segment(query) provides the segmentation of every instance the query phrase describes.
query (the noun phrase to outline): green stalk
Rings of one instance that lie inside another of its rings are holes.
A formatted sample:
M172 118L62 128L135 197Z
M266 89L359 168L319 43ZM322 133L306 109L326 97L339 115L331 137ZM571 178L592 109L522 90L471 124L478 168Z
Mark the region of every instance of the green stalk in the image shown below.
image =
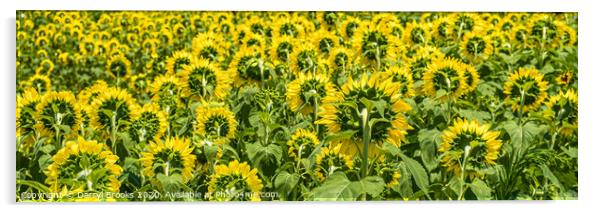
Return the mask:
M460 188L461 190L457 200L462 200L465 192L465 171L466 161L470 153L471 149L471 147L470 146L466 146L465 149L463 159L461 163L461 177Z
M368 167L369 163L368 161L369 149L369 145L371 138L371 128L369 122L369 114L367 109L363 108L361 112L362 121L363 143L362 167L361 170L362 170L361 177L362 179L366 177L368 174ZM366 194L364 194L362 198L365 202L366 198Z

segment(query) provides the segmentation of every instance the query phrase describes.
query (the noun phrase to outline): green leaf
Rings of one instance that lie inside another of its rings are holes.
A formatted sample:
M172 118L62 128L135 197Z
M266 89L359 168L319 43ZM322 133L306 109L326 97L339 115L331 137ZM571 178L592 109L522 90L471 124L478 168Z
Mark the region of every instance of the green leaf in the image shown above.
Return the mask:
M274 175L273 173L278 167L282 157L282 150L279 145L273 144L269 144L268 146L264 146L259 143L250 143L246 145L247 149L247 154L252 163L255 168L259 168L260 173L264 175L269 176Z
M313 200L320 201L351 201L355 200L360 196L364 194L368 194L374 197L378 196L384 189L385 184L382 178L374 176L367 177L359 181L350 181L343 172L336 172L328 177L322 185L314 189L311 193L313 197Z
M430 171L438 167L439 163L437 156L436 150L437 144L441 143L441 132L436 129L429 130L423 129L418 132L418 139L420 143L420 155L423 162L426 168Z
M427 174L425 170L420 163L413 159L402 154L401 156L403 160L403 161L407 166L417 186L426 194L428 194L429 188L429 180Z
M281 198L285 198L296 186L300 178L299 174L295 173L291 174L285 171L283 171L276 177L274 182L276 190L282 195Z
M491 119L491 117L490 113L485 112L481 111L469 110L463 109L458 112L460 117L467 118L465 119L472 120L476 120L480 122L480 123L484 123L485 120L487 120Z
M37 190L40 192L45 193L49 193L50 191L50 189L46 186L43 184L36 181L29 180L25 180L17 179L16 182L17 185L23 185L28 186Z
M475 179L469 186L471 190L476 196L478 200L489 200L492 198L491 195L492 190L489 188L485 182L477 178L475 178Z
M52 160L51 161L51 156L47 154L43 154L45 155L40 156L38 160L39 168L44 169L45 169L50 165Z
M165 192L176 192L180 190L181 181L182 179L180 175L178 174L174 174L169 176L159 173L158 175L157 173L157 178L161 184L162 188Z
M540 164L540 167L544 176L560 189L561 192L564 192L564 188L563 186L558 179L554 174L548 167L548 166L544 164Z

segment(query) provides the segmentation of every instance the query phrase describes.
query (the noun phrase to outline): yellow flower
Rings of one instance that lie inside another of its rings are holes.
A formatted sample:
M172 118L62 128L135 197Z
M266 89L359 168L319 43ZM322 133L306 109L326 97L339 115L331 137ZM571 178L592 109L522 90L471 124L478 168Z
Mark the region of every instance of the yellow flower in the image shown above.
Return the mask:
M193 61L191 64L184 67L184 71L178 75L183 85L183 94L197 99L209 100L210 99L222 100L227 97L230 90L231 81L227 73L218 69L218 66L206 59L199 59Z
M287 84L286 91L286 96L287 102L291 110L295 111L299 111L303 114L307 115L313 111L316 103L320 103L323 97L330 93L336 92L335 86L330 82L328 78L320 74L316 75L300 73L298 77L293 81Z
M319 144L320 142L317 137L315 133L304 129L297 129L293 134L291 138L287 143L288 148L288 155L297 161L301 158L307 158Z
M234 81L236 85L242 85L246 81L251 83L255 83L260 82L269 78L269 72L264 66L265 61L263 55L263 50L255 48L249 48L243 47L235 54L233 59L229 67L229 75L237 80Z
M77 109L75 96L70 92L58 92L52 91L43 95L39 104L37 105L35 117L37 122L35 126L36 130L40 132L42 135L49 136L54 136L58 132L64 130L58 126L64 125L69 127L70 132L65 133L70 136L76 134L82 121L81 114Z
M36 107L41 100L41 98L39 94L34 88L28 87L23 93L17 96L16 113L16 132L17 136L21 136L21 134L26 134L34 132L34 126L36 122L35 115Z
M214 34L200 34L193 40L192 47L193 57L202 58L215 62L221 61L219 60L226 55L225 50L227 49L224 45L224 40Z
M120 78L128 78L131 73L131 63L125 56L121 55L115 55L110 58L106 65L107 75L108 73L111 77L119 79Z
M182 71L186 65L190 65L192 62L194 58L191 53L184 51L176 51L178 52L174 52L172 56L167 59L165 67L166 69L166 74L169 75L177 74L181 72L183 72Z
M354 36L356 31L362 23L363 22L359 19L355 17L349 16L347 16L345 22L344 20L339 29L339 34L342 35L345 40L350 41Z
M395 67L390 67L385 70L385 74L383 76L386 78L391 78L392 82L398 83L402 86L400 86L399 94L403 97L405 97L409 98L415 96L414 84L414 80L413 79L412 74L409 69L409 68L406 67L402 68L398 66L393 66Z
M521 95L523 100L523 105L522 112L527 112L538 109L546 98L547 94L548 83L543 80L543 75L539 73L537 69L529 68L519 68L516 72L512 73L504 85L505 103L512 106L512 111L519 112L521 108Z
M54 64L51 60L47 59L46 59L42 61L39 66L36 70L36 75L42 75L49 76L52 72L54 69Z
M409 22L411 23L407 23L404 32L403 38L403 42L410 45L417 45L426 44L430 42L431 38L431 27L430 23L423 23Z
M236 133L237 126L237 122L234 113L228 109L222 106L200 106L196 109L197 129L197 133L205 138L214 139L216 144L221 144L229 142L229 140L234 138Z
M463 94L467 94L471 92L476 90L477 87L480 80L480 77L477 70L473 66L469 64L461 63L460 66L465 70L464 75L466 83L466 88L463 93Z
M383 80L382 73L373 73L370 77L365 73L357 80L350 79L341 87L341 91L329 93L324 99L319 114L319 120L315 123L326 125L329 134L336 134L342 131L352 130L356 132L354 136L350 139L339 140L343 145L342 149L343 153L355 156L361 149L361 139L364 131L362 127L363 117L373 119L378 118L384 120L373 124L371 133L372 137L369 153L372 158L379 153L376 145L381 145L385 142L398 147L405 142L405 136L412 127L406 121L405 113L411 110L411 106L401 99L399 92L402 89L400 84L392 81L391 79ZM375 109L364 114L365 106L362 100L365 99L382 104L382 111Z
M463 39L461 46L463 56L467 58L472 60L479 59L486 59L493 54L493 48L492 43L488 36L483 32L469 32L464 34Z
M291 59L291 67L292 71L296 74L303 73L315 73L317 69L318 65L318 51L314 45L310 43L301 43L299 47L295 49L292 55Z
M220 201L239 200L261 201L260 193L263 187L263 185L257 174L257 169L253 168L253 170L246 162L240 163L236 160L230 162L226 165L222 164L214 167L214 172L210 177L208 192L210 196L209 200Z
M48 76L44 75L37 75L37 74L33 76L27 81L27 85L30 87L34 88L39 93L44 93L48 92L52 90L51 85L51 81Z
M351 68L351 65L355 63L356 61L356 55L350 49L343 47L338 47L331 50L331 51L328 58L328 66L332 69L340 71L345 71Z
M454 24L449 16L443 16L434 21L432 29L432 34L435 38L439 40L443 40L453 38L454 29Z
M144 175L150 178L156 178L156 174L159 173L168 176L175 174L181 175L182 183L186 183L193 178L193 172L195 168L196 156L192 153L194 148L191 145L189 140L184 138L179 138L168 138L164 141L158 140L151 142L146 146L145 151L141 153L141 158L139 159L143 167L143 171Z
M561 92L553 96L551 96L545 104L547 109L544 111L544 115L551 120L560 122L559 128L559 132L561 136L568 137L574 134L577 129L578 125L578 96L571 88L565 92Z
M321 147L320 152L316 157L316 168L314 173L321 181L325 180L328 176L332 174L336 171L348 171L354 168L354 164L351 156L346 154L341 150L343 144L339 143L335 143L337 144L332 144L328 147Z
M462 165L464 165L465 175L473 177L479 175L481 170L493 165L498 158L502 142L499 138L500 132L496 131L490 131L490 125L481 125L476 120L468 121L469 120L456 119L453 124L443 131L442 136L442 143L437 150L443 155L441 159L443 166L447 167L448 171L452 171L457 175L461 175L462 169Z
M86 191L109 192L118 192L121 184L117 178L122 174L122 168L115 163L119 160L119 157L113 154L105 144L92 140L86 140L80 137L75 141L69 141L51 158L52 162L44 172L47 176L46 183L50 185L51 192L72 191Z
M396 58L396 56L388 56L395 52L392 50L394 45L397 41L397 39L389 34L388 34L382 29L376 27L367 23L363 23L355 32L353 43L353 49L358 52L361 56L364 62L369 63L384 64L384 59L388 57L391 58Z
M176 107L180 106L181 104L180 96L182 95L182 90L183 86L179 78L173 75L163 75L155 78L153 82L149 88L152 95L152 101L159 104L168 114L172 114L170 112L174 111Z
M129 134L131 139L139 142L144 142L152 140L158 141L164 135L168 125L167 115L158 105L154 104L146 104L141 108L135 109L132 113L132 121L129 130Z
M90 108L88 108L88 114L90 117L90 125L97 130L104 130L111 131L113 127L118 131L122 131L128 128L128 123L131 122L132 116L132 112L135 111L135 99L125 90L111 87L95 99L92 103Z
M555 78L556 83L563 86L568 86L571 82L572 84L573 73L569 71L564 71L566 72L563 72Z
M460 97L464 93L467 86L465 74L466 69L462 65L462 63L454 59L448 58L443 59L439 59L429 64L423 77L424 85L424 93L433 98L441 98L443 101L449 98L455 99ZM439 92L443 90L443 93Z
M276 36L273 40L271 44L270 51L270 56L273 61L288 62L291 58L291 56L296 48L298 48L299 43L290 36L285 36L287 35L283 36Z
M322 29L320 30L315 32L311 34L310 39L311 39L314 46L318 49L321 54L328 55L332 49L333 49L339 46L340 42L340 40L338 36L333 33L335 32L324 30L326 29Z

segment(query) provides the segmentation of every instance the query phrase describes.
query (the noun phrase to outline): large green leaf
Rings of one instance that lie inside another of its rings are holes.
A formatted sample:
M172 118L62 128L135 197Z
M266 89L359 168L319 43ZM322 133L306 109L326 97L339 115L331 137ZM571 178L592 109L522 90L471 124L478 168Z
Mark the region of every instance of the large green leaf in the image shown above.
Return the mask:
M429 130L423 129L418 132L418 139L420 143L420 157L426 168L430 171L436 168L439 164L436 151L437 144L441 142L441 132L436 129Z
M276 190L281 194L281 198L285 198L296 186L300 178L299 174L295 173L291 174L285 171L283 171L276 177L274 182Z
M429 179L427 174L424 168L420 163L413 159L402 154L401 156L403 161L406 165L412 176L417 186L426 194L428 194L429 188Z
M471 184L469 186L472 192L474 193L478 200L489 200L492 198L491 195L492 190L489 188L485 182L477 178L475 178Z
M374 197L379 195L384 190L385 184L382 178L374 176L367 177L359 181L350 181L343 172L336 172L328 177L322 185L314 189L311 193L313 197L313 200L320 201L351 201L356 200L360 195L368 194Z

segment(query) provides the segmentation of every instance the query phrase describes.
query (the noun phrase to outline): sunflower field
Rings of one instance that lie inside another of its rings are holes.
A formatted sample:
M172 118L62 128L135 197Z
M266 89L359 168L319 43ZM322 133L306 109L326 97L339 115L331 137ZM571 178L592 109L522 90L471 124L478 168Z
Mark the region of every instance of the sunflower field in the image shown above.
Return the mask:
M269 12L102 11L16 11L16 201L258 201L413 200L522 200L578 199L577 149L578 145L577 13L569 13Z

